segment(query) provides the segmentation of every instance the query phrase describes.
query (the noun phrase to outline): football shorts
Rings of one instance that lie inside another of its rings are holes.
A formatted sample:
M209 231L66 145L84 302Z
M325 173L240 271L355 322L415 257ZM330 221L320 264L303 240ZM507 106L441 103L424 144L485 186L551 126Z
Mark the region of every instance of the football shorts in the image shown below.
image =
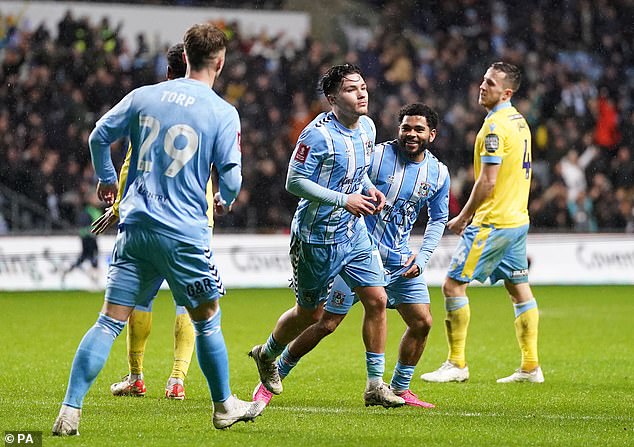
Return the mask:
M348 241L337 244L312 244L304 242L292 235L290 253L293 276L292 284L295 292L297 302L300 307L311 309L316 308L327 299L334 279L338 274L351 289L360 286L385 286L386 282L379 252L370 239L364 226L362 231L357 231Z
M112 256L112 262L109 267L106 288L106 302L128 306L148 306L155 296L163 280L167 282L177 305L194 308L206 302L218 299L225 291L220 279L209 247L200 247L179 241L155 232L147 231L136 225L123 225L117 236Z
M500 280L507 280L515 284L528 282L528 262L526 252L526 242L529 225L513 228L503 228L499 229L492 226L483 226L469 225L465 230L452 256L447 275L460 282L468 282L475 280L483 283L488 277L492 284Z

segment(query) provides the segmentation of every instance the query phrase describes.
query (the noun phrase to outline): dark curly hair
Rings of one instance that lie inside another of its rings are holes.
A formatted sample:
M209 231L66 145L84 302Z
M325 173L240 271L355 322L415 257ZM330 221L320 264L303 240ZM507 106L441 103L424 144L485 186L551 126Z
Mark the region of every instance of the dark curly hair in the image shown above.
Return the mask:
M399 113L399 122L400 124L405 116L422 116L426 118L427 124L430 129L437 129L439 118L438 114L433 109L426 105L421 103L414 103L403 106L400 110Z

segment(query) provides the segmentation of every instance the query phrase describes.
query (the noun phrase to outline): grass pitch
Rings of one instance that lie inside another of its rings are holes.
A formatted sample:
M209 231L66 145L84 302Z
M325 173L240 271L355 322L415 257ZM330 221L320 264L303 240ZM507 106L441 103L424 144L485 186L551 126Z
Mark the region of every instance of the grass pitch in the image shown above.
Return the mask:
M130 446L170 445L204 446L349 446L434 445L499 446L542 445L579 446L634 446L634 286L600 286L594 287L533 287L540 306L540 358L546 379L544 384L497 384L494 379L510 374L519 364L519 351L515 340L512 308L502 288L470 288L472 317L467 349L471 380L463 384L424 384L419 378L420 374L437 368L446 358L442 300L439 289L431 289L435 324L412 382L412 390L438 407L432 410L407 407L398 409L364 408L362 396L365 380L364 350L360 333L361 309L358 304L337 331L303 359L284 383L285 389L253 424L238 424L225 432L212 429L210 395L194 356L185 386L187 397L182 403L162 398L172 359L174 308L169 293L162 292L154 306L154 323L145 358L145 372L148 395L144 398L114 398L108 387L127 372L125 333L115 343L107 363L85 400L79 438L53 438L49 433L64 395L74 351L85 331L94 323L103 295L79 292L57 293L1 293L0 302L3 313L0 335L2 345L0 419L4 431L27 430L44 431L43 445ZM258 373L246 353L254 344L264 342L280 313L294 304L290 290L232 290L222 301L223 329L229 352L232 391L243 399L250 398ZM396 311L389 311L385 381L389 381L397 356L397 348L404 326Z

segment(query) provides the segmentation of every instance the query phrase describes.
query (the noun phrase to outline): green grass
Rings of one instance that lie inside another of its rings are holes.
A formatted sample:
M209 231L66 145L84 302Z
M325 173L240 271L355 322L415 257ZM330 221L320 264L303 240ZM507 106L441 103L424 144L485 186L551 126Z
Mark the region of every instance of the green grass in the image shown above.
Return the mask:
M431 289L435 324L412 384L412 390L438 406L435 410L364 408L362 394L365 381L364 351L360 333L361 308L357 305L338 330L304 359L285 382L285 393L275 399L255 424L240 424L221 432L211 427L211 405L207 386L194 358L186 384L187 400L180 402L163 400L163 387L171 369L173 306L168 293L162 293L155 303L154 324L145 359L147 398L115 398L109 394L109 385L127 372L124 333L115 343L109 360L85 400L79 438L52 438L49 432L64 395L74 351L85 331L94 323L102 298L101 294L77 293L4 293L0 294L2 359L0 366L0 421L4 430L43 430L43 445L132 446L159 445L269 446L410 445L502 446L545 445L576 446L634 445L634 287L534 287L540 306L540 358L546 378L545 384L495 384L495 378L510 374L518 365L519 354L515 339L512 309L502 288L470 288L472 319L467 350L472 379L466 384L423 384L419 374L437 368L446 357L442 300L438 289ZM249 398L258 374L246 353L252 345L265 341L279 314L294 303L290 290L233 290L222 300L223 329L229 352L232 391L242 398ZM394 310L389 312L386 381L390 378L404 325Z

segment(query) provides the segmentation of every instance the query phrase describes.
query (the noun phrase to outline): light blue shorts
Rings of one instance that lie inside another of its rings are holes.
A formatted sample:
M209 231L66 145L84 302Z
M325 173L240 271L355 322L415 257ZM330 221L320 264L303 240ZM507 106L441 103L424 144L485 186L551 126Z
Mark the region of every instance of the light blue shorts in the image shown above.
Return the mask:
M155 290L147 291L150 296L148 304L146 305L137 304L134 309L145 312L152 312L152 306L158 292L162 283L157 286ZM210 253L211 255L209 259L209 267L212 272L212 275L217 279L218 283L218 287L220 291L221 295L225 295L226 291L218 274L217 273L217 269L213 258L213 254ZM187 309L183 306L176 305L175 310L176 315L187 314ZM147 297L143 297L140 302L147 302ZM210 228L210 239L213 229L214 228Z
M364 226L363 231L357 231L350 240L344 243L334 244L315 244L305 243L293 235L291 242L290 254L293 271L293 284L298 305L303 308L314 309L327 299L334 279L338 274L350 289L362 286L386 286L386 281L382 263L378 250L371 241Z
M145 230L135 225L124 225L118 232L108 273L105 298L110 303L128 306L141 306L151 309L151 303L164 280L166 280L177 305L191 308L195 308L204 303L218 299L224 290L208 246L200 247L185 243L158 233Z
M405 267L400 266L386 269L385 273L388 283L385 287L388 299L387 304L387 308L394 308L401 304L430 304L430 298L428 288L423 275L409 279L402 276L409 268L410 266ZM352 306L359 301L358 297L351 290L339 275L334 281L333 285L325 305L325 310L335 314L347 314Z
M489 277L492 284L502 279L515 284L528 282L528 262L526 252L526 242L529 225L513 228L506 228L498 229L491 226L481 226L469 225L465 230L458 245L453 254L447 275L460 282L469 282L473 279L483 283Z

